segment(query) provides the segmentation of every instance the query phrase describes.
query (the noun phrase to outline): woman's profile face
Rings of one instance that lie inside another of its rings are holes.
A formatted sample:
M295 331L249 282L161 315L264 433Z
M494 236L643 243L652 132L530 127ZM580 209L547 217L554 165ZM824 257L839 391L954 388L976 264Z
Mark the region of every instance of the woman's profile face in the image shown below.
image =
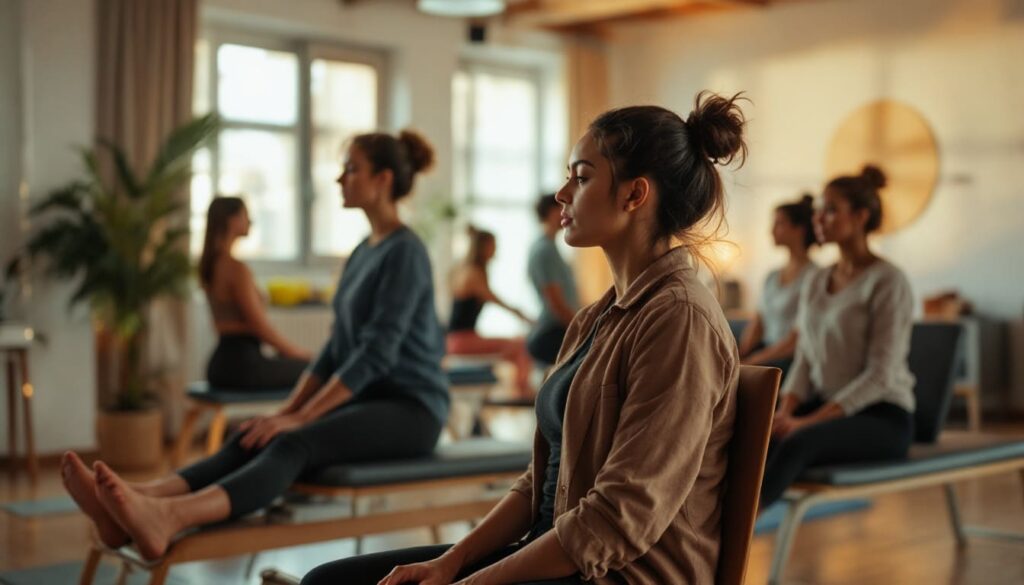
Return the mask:
M341 188L343 208L366 208L375 203L381 192L380 185L381 181L380 173L375 173L371 162L359 147L352 145L348 149L342 164L342 172L337 181Z
M816 212L814 218L815 233L819 243L838 243L864 237L867 214L866 210L854 211L846 197L832 189L826 189L822 197L820 208Z
M804 237L803 230L799 227L793 224L785 213L779 210L775 210L772 228L773 241L776 246L784 246L789 247L801 243Z
M230 217L229 222L229 230L235 237L244 237L249 235L251 224L250 218L246 207L242 207L237 213Z
M566 243L575 247L600 246L613 239L628 225L629 214L618 205L618 194L614 191L611 162L601 154L596 138L589 131L575 145L570 156L566 183L556 192L556 200L562 205L561 220Z
M491 260L495 256L496 252L496 241L493 239L488 239L482 243L481 248L481 254L484 261L487 262Z

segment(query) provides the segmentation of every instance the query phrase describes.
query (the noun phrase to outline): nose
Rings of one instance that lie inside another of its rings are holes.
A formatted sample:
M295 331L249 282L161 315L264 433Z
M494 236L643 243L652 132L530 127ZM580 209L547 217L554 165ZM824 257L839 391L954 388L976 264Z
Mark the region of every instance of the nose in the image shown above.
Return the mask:
M563 185L555 194L555 201L564 206L569 205L572 199L571 194L572 179L566 181Z

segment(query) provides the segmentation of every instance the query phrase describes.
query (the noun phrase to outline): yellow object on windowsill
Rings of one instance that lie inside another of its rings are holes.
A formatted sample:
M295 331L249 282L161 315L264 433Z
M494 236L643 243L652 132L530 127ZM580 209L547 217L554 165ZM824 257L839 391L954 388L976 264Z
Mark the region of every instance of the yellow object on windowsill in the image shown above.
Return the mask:
M272 279L267 283L268 297L271 305L280 306L293 306L309 302L313 299L313 291L311 286L308 282L294 279Z

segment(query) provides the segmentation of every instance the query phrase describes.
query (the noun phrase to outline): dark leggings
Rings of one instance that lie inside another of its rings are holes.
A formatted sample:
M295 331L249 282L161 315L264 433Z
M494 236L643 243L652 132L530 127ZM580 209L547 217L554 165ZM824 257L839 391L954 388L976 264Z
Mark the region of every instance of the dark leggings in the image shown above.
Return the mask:
M231 518L236 518L267 506L304 473L329 465L361 461L420 457L433 452L443 425L421 405L410 399L361 399L357 398L299 429L278 435L261 450L246 450L240 447L240 434L233 435L219 452L178 472L193 492L216 483L228 493L231 505Z
M376 585L382 579L396 566L429 561L439 557L450 548L450 544L410 548L352 557L331 562L316 567L302 579L301 585ZM481 569L497 562L521 549L525 544L516 543L486 557L481 561L463 570L455 579L461 579ZM557 579L522 583L517 585L582 585L586 583L577 575Z
M892 460L905 458L912 440L913 426L911 413L894 404L879 402L865 408L855 414L809 426L780 440L771 440L760 496L760 509L763 510L782 496L785 491L808 468L816 466ZM793 414L799 416L809 414L825 404L819 399L814 399L799 406Z
M308 365L306 361L279 356L269 357L262 354L260 340L253 335L222 335L207 365L207 379L210 385L218 389L234 389L250 391L264 389L278 390L293 387Z

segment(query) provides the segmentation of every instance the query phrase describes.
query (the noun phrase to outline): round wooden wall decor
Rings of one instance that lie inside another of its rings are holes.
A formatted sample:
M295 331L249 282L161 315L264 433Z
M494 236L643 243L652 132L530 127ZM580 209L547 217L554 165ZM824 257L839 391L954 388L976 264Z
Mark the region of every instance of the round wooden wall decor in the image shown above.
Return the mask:
M939 160L935 138L927 122L919 112L906 104L892 100L878 100L857 109L844 120L833 136L827 153L826 166L827 180L842 175L858 175L865 164L875 164L885 172L889 183L880 192L883 205L883 221L878 233L891 233L911 223L923 212L931 198L938 176Z

